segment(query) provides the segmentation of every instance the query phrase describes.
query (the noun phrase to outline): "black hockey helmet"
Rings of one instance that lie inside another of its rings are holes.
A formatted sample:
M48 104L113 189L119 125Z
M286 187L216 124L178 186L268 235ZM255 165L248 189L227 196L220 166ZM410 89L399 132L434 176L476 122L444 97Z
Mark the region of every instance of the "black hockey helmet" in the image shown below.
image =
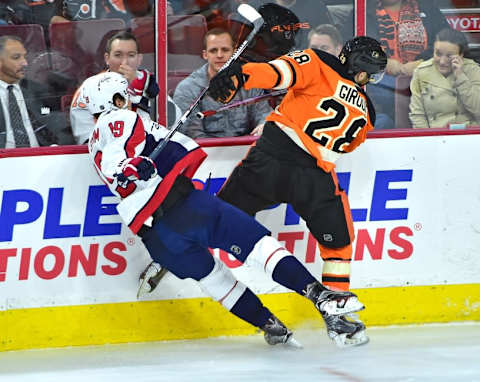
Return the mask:
M363 71L369 75L369 82L374 83L378 83L383 77L387 62L387 56L378 41L373 38L365 36L357 36L345 43L339 55L339 58L342 64L346 65L349 74L354 75Z
M259 36L261 37L268 48L269 52L274 56L279 56L288 53L295 46L295 36L298 30L301 26L298 18L293 12L286 8L274 3L266 3L259 7L258 11L262 16L264 20L264 24L259 32Z

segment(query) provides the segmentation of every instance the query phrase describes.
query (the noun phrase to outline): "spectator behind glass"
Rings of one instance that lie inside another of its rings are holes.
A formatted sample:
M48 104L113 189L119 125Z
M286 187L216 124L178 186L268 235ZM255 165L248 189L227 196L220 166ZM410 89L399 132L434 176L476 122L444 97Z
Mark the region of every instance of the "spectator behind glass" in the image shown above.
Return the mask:
M76 0L55 0L56 6L56 13L52 18L50 22L53 23L73 21L78 21L94 19L113 18L119 18L124 20L126 24L131 20L132 15L127 8L124 0L84 0L80 1Z
M414 128L433 128L444 127L450 124L458 123L480 125L480 66L472 60L464 57L467 52L468 44L464 33L448 28L438 32L434 45L433 58L421 63L414 72L410 87L412 94L410 105L410 118Z
M258 103L229 110L207 117L203 120L191 118L182 126L181 131L192 138L223 137L261 134L264 119L272 110L267 101L263 101ZM232 56L234 49L232 36L227 30L220 28L213 28L204 35L204 43L203 58L208 62L179 83L175 90L173 100L179 106L183 113L188 109L204 88L208 86L210 80L228 60ZM207 96L199 103L199 110L217 110L224 105ZM254 89L247 91L243 89L236 94L232 102L242 100L263 94L263 90Z
M417 0L368 0L367 4L366 25L366 34L380 41L388 57L386 74L380 83L368 86L368 93L375 105L377 112L377 118L376 129L389 129L394 127L394 111L395 77L399 75L411 76L414 70L422 60L432 56L432 49L436 34L442 29L450 27L448 23L434 1L428 0L423 1ZM353 24L345 23L344 38L350 38L353 34Z
M66 130L66 122L48 88L40 83L25 79L25 72L28 64L26 58L27 52L21 39L16 36L5 35L0 37L0 148L31 147L43 146L55 144L73 144L73 138Z
M4 0L0 2L0 18L2 24L39 24L43 27L48 26L51 17L55 11L55 4L46 1L32 0L17 1L13 0Z
M330 24L323 24L316 27L316 28L309 32L308 39L308 47L321 50L329 53L337 57L338 57L342 48L343 44L342 38L340 33L336 27Z
M150 100L157 96L159 89L154 75L146 70L139 69L143 55L138 53L138 46L137 41L134 35L126 31L121 31L112 36L108 41L105 48L104 59L107 66L107 70L122 74L129 81L129 88L132 95L131 99L133 108L139 113L150 113ZM70 119L73 132L77 143L81 144L85 143L88 139L94 124L93 117L88 110L88 99L84 94L85 84L95 80L98 75L87 78L76 92L73 98L70 113Z

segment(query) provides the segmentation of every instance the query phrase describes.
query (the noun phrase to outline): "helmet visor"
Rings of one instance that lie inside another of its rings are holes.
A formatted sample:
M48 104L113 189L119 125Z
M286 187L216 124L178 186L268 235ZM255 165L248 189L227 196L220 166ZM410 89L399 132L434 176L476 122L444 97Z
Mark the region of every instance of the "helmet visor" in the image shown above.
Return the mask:
M373 84L377 84L378 83L383 79L385 72L385 70L381 71L376 73L370 74L369 79L369 83Z

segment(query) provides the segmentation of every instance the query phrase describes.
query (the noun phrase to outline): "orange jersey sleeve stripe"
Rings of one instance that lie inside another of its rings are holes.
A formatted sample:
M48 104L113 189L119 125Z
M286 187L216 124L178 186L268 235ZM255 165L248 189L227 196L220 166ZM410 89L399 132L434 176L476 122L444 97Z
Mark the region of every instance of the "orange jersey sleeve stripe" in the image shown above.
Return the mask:
M247 81L245 82L244 87L247 91L254 88L267 89L273 89L281 80L281 74L275 67L268 63L246 63L242 68L243 73L249 76Z

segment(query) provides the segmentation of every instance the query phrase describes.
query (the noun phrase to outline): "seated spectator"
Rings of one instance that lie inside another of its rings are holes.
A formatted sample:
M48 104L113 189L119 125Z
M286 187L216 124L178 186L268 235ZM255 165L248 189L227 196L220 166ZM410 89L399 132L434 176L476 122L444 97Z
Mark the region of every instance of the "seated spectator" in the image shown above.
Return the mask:
M377 113L376 129L394 127L394 117L395 77L399 75L412 75L414 70L422 60L431 57L435 35L442 29L450 27L448 23L434 1L404 0L371 0L367 2L366 29L366 34L380 41L388 57L386 73L382 81L374 85L369 85L367 91L375 106ZM353 37L353 24L346 23L343 33L345 39Z
M447 28L438 33L435 40L433 58L421 63L415 71L410 85L412 94L409 115L414 128L435 128L444 127L450 124L480 124L480 66L472 60L464 57L468 47L465 35L461 32Z
M25 17L22 24L40 24L44 31L44 36L48 47L49 45L49 37L48 33L50 21L52 17L56 14L58 7L55 1L25 0L23 7L28 7L28 17ZM18 7L22 6L19 3L17 6Z
M202 120L191 118L181 127L181 132L193 138L220 137L238 136L261 133L264 119L272 110L267 101L262 102L225 111L206 118ZM187 110L204 88L208 86L210 80L228 60L232 56L234 49L232 36L227 30L220 28L215 28L205 33L203 56L207 63L195 71L177 85L173 99L183 112ZM216 110L224 105L206 95L199 104L199 110ZM253 89L248 91L241 89L232 101L242 100L263 94L263 90Z
M66 122L64 116L60 112L59 107L52 99L50 89L41 84L25 79L25 70L28 64L26 58L27 52L21 39L15 36L4 35L0 37L0 148L36 147L57 144L73 144L73 137L66 130Z
M154 75L146 70L139 69L142 59L142 54L138 54L138 44L134 35L126 31L122 31L115 34L108 40L105 48L104 59L107 66L107 70L122 74L129 82L129 88L132 95L131 99L133 108L140 113L150 113L150 100L154 98L158 95L159 89ZM70 119L72 128L77 144L82 144L86 142L94 125L93 117L88 110L87 104L89 100L84 96L83 91L86 82L91 81L95 81L95 75L86 79L74 95L70 111Z
M323 24L316 27L311 31L309 32L308 39L308 47L325 51L337 57L338 57L343 46L342 38L340 33L336 27L330 24Z
M28 5L30 1L21 2L12 0L4 0L0 2L0 25L17 24L29 24L34 23L32 13Z
M7 25L11 23L12 23L12 17L11 13L10 8L6 3L0 3L0 25Z
M56 12L50 21L51 23L88 20L92 19L115 18L123 19L127 24L132 17L123 0L87 0L83 1L67 0L55 0L56 6Z

